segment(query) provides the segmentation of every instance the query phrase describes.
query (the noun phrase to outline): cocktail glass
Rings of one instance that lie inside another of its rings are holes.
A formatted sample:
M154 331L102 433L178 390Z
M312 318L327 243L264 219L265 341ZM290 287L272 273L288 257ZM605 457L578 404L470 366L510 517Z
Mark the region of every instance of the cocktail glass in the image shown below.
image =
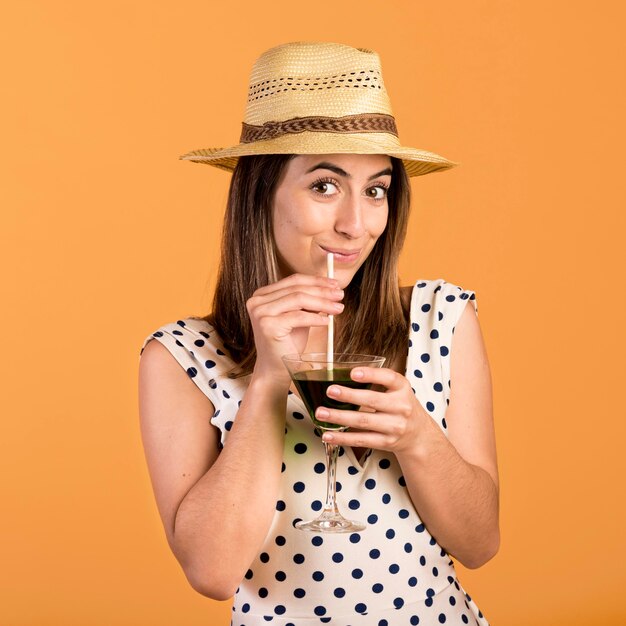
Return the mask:
M329 386L335 384L351 388L370 389L373 384L351 380L350 371L356 367L382 367L386 357L369 355L342 353L333 353L331 361L327 353L288 354L282 358L314 424L322 432L329 430L341 431L346 430L345 426L318 420L315 416L316 409L320 406L334 409L349 410L358 410L360 406L330 398L326 393ZM321 513L315 520L296 522L296 528L307 531L341 533L364 531L365 523L345 519L338 510L336 502L336 463L339 449L337 445L324 442L326 457L326 476L327 480L326 501Z

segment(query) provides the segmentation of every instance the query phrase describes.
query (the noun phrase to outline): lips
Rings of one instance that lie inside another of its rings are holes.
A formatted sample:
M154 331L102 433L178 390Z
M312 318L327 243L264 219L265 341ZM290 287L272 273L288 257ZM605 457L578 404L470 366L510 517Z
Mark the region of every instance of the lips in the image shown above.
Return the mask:
M361 252L361 249L356 249L346 250L337 248L333 248L322 246L319 247L327 253L332 253L335 261L342 263L349 263L355 261L359 256Z

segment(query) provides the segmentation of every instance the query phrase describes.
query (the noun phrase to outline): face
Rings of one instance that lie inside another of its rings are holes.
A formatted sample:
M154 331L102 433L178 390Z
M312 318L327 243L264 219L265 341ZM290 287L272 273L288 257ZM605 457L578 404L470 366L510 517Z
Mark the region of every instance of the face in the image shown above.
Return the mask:
M334 155L298 155L288 162L275 193L272 220L280 277L283 278L293 273L326 276L326 255L333 252L335 277L343 289L348 285L359 268L367 258L387 224L388 210L387 191L391 182L391 158L385 155L338 154Z

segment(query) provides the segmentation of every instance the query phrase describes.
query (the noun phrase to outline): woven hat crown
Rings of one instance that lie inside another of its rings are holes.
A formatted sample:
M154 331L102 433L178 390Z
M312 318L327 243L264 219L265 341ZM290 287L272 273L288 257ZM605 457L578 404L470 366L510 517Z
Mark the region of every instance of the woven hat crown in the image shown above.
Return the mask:
M379 113L392 115L391 104L384 84L379 55L374 51L332 43L297 42L272 48L261 55L255 63L251 72L245 119L246 124L260 125L273 120L283 120L309 116L338 117L363 113Z

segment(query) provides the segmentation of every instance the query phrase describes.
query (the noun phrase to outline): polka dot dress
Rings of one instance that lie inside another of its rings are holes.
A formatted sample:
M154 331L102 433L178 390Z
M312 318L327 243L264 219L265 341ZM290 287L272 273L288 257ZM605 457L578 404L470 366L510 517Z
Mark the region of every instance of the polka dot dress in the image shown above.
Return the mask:
M429 532L411 502L402 473L393 453L369 449L359 461L350 448L340 449L337 471L337 497L339 509L348 517L368 523L365 532L334 535L303 532L293 528L297 520L316 518L325 498L325 470L323 445L300 399L290 392L287 405L285 445L280 489L271 526L264 543L235 594L231 626L253 626L269 622L277 626L306 626L328 623L338 626L382 626L458 624L489 625L486 619L458 581L452 560ZM439 279L419 281L412 290L410 335L406 374L420 403L447 435L445 416L450 394L450 352L454 327L469 300L477 311L475 293ZM233 366L215 330L204 320L192 317L166 325L145 339L144 346L154 338L164 344L216 408L211 421L221 432L221 446L225 446L250 377L231 379L220 375Z

